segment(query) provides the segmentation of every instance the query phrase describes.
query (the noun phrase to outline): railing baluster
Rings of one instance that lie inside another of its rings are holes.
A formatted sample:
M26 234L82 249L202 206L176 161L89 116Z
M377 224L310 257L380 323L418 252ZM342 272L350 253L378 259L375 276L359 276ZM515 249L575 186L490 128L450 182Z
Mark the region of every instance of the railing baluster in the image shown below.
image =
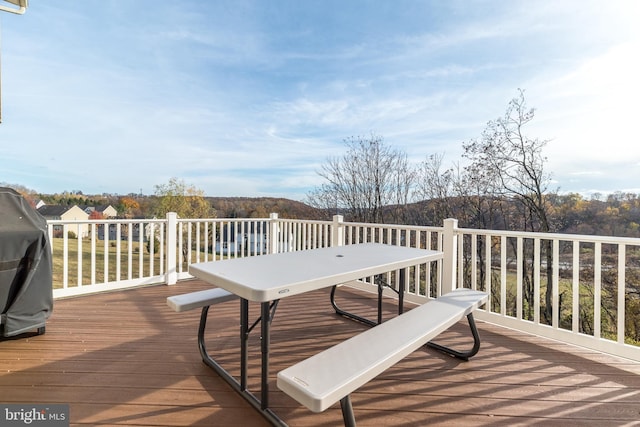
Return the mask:
M414 279L413 277L414 285L414 290L413 295L420 295L420 275L424 264L420 264L415 266L414 271ZM422 243L421 241L422 231L416 232L415 247L420 248ZM380 229L380 237L382 241L383 230L384 229ZM405 288L409 290L409 285Z
M110 282L109 273L109 231L108 223L103 223L103 232L104 230L103 239L103 249L104 247L103 264L104 272L103 274L104 278L104 282L106 283Z
M142 278L144 274L144 243L145 227L143 223L139 221L138 226L138 278ZM153 246L154 242L149 242L150 245Z
M116 268L116 274L115 281L118 282L121 280L121 224L117 222L116 227L116 252L115 256Z
M69 253L68 246L68 226L66 223L63 227L63 288L68 288L68 271L69 267L68 262Z
M552 264L553 262L552 273L552 327L556 329L559 327L559 310L560 306L559 301L559 239L553 239L552 252Z
M601 303L602 281L602 246L601 242L596 242L594 250L594 300L593 305L594 313L594 338L601 338Z
M523 319L523 268L524 259L523 254L524 250L523 245L524 247L523 237L517 237L516 252L516 269L517 273L516 280L516 319Z
M507 237L503 235L500 239L500 265L501 269L500 280L500 314L504 316L507 314L506 308L506 293L507 271Z
M617 341L620 345L625 343L626 296L626 245L621 242L618 246L618 261L617 294Z
M184 230L183 223L179 223L177 228L178 232L177 247L178 245L178 272L181 273L183 272L183 263L185 262L184 255Z
M92 285L96 284L96 234L97 230L96 223L92 223L91 226L91 277L90 284Z
M83 267L83 259L82 238L82 234L78 233L76 237L77 243L76 241L77 253L77 286L82 287Z
M222 253L225 253L227 259L231 258L231 250L232 252L230 236L232 232L231 227L231 221L226 221L225 223L227 232L224 241L224 247L227 250Z
M310 249L309 237L307 234L307 228L304 223L298 223L300 229L301 241L301 246L302 250Z
M209 223L208 221L204 223L204 235L202 239L203 239L204 253L204 262L208 262L209 260L208 256L209 256L208 236L209 234Z
M218 256L217 252L222 249L221 244L222 246L222 240L220 236L222 234L218 235L218 227L223 227L222 226L221 223L215 221L212 225L212 233L211 240L213 260L214 261L218 260ZM218 240L220 243L220 249L218 249L217 244ZM219 229L222 230L221 228Z
M572 250L573 248L572 255L572 332L577 334L579 332L579 315L580 293L580 241L573 241Z
M464 234L460 233L457 236L457 256L458 264L457 271L458 269L457 280L457 287L460 288L465 287L464 278L464 274L465 270L464 265Z
M133 275L133 271L132 273L133 267L133 224L129 222L127 229L127 269L127 279L132 281Z
M186 264L188 265L192 263L192 256L193 230L193 226L192 228L193 223L189 222L186 223L187 227L187 243L186 245L187 247L183 249L183 253L185 250L187 255L186 258Z
M166 227L164 222L159 222L159 238L160 252L159 257L160 263L159 274L164 276L165 272L165 252L164 254L165 246L165 241Z
M491 299L492 291L492 237L488 233L485 237L485 292L489 293L490 297L488 299L486 306L486 310L491 313L492 309L492 297Z
M151 223L150 225L149 223L149 243L150 241L149 248L149 275L153 277L154 269L155 244L155 224Z
M470 261L471 281L470 286L472 290L477 290L477 279L478 261L478 257L477 234L473 233L471 236Z
M534 252L533 254L534 266L534 322L536 325L540 324L540 286L541 256L540 252L541 248L541 243L539 238L534 238Z
M196 258L195 262L200 262L201 243L200 240L201 236L200 235L200 229L201 225L199 221L195 223L196 230L196 234L195 238L196 242L195 244L196 248ZM191 253L191 246L190 245L189 249L189 253Z

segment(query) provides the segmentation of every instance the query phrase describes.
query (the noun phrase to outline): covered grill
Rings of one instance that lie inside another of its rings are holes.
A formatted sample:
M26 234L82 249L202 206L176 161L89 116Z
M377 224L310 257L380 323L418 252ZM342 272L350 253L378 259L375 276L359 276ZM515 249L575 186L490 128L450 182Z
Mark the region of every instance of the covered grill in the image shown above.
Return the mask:
M5 337L15 336L35 329L39 334L44 333L46 320L53 310L52 279L52 258L47 233L46 221L36 210L32 208L20 194L9 188L0 187L0 334Z

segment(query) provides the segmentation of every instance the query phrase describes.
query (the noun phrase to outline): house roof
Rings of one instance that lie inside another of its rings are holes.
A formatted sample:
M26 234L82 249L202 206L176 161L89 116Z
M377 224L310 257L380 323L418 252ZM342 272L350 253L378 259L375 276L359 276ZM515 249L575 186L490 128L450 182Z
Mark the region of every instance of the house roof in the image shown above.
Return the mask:
M88 213L95 211L102 213L110 207L115 210L116 209L111 206L113 205L99 205L95 206L83 205L78 206L83 210Z

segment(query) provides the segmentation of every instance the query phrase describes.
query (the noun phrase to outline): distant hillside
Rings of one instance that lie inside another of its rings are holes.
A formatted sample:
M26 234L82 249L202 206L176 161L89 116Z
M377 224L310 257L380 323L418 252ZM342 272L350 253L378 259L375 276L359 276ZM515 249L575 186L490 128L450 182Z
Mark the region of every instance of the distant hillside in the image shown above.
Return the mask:
M278 213L280 218L297 219L324 219L323 212L301 202L283 198L259 197L254 198L248 197L204 197L216 209L218 218L264 218L268 217L270 213Z

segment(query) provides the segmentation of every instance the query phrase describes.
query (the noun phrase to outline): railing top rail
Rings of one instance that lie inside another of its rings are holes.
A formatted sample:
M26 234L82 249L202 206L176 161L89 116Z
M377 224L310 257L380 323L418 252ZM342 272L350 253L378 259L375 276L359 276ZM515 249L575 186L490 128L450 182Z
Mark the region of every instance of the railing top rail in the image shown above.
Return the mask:
M294 219L278 218L277 221L282 222L298 223L313 224L325 224L330 225L334 223L332 221L320 220L314 220Z
M530 232L506 230L495 230L464 228L458 228L454 230L458 234L485 235L528 238L534 239L591 242L597 242L607 244L622 244L636 246L640 246L640 238L593 235L586 235L563 233ZM46 220L49 225L77 224L128 224L151 223L165 223L167 219L149 218L139 218L135 219L105 219L71 220ZM424 226L400 224L392 224L357 222L342 222L343 225L387 229L413 229L436 232L442 231L444 227L432 226ZM202 223L207 222L268 222L274 220L270 218L177 218L178 222ZM277 221L282 222L312 224L323 224L332 225L333 221L310 220L277 218Z
M157 219L103 219L81 220L46 220L47 224L53 225L74 224L134 224L138 224L142 222L147 223L166 223L166 219Z
M269 218L177 218L177 222L201 223L204 222L255 222L260 221L267 222L272 220Z
M443 227L435 226L424 226L416 225L396 224L374 223L358 222L343 222L343 224L353 226L369 227L382 228L393 228L391 229L403 228L418 229L428 231L439 232L443 230Z
M636 245L640 246L640 238L607 236L570 234L568 233L555 233L533 232L528 232L504 230L495 230L473 229L459 228L455 230L457 234L464 234L487 235L495 236L518 237L536 239L569 241L596 242L610 244L617 244Z

